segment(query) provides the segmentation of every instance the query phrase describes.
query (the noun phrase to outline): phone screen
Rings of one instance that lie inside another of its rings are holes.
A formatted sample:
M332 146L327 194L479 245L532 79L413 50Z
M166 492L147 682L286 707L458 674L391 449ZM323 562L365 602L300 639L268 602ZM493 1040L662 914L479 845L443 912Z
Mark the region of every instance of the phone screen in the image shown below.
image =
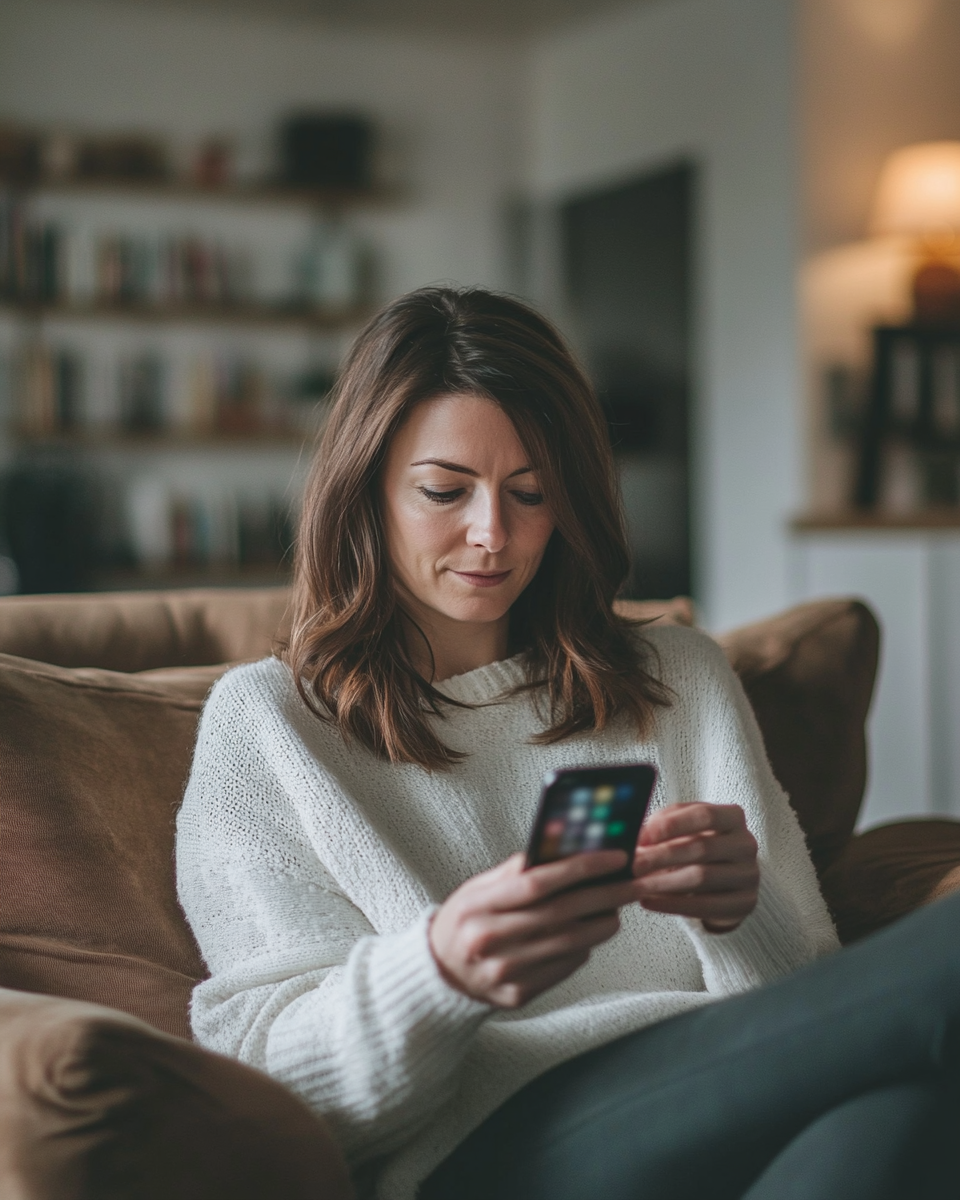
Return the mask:
M604 849L621 849L628 853L628 866L620 874L625 878L630 877L632 857L657 776L656 768L648 763L601 767L575 768L550 772L545 776L543 790L527 854L527 867L554 861L582 852Z

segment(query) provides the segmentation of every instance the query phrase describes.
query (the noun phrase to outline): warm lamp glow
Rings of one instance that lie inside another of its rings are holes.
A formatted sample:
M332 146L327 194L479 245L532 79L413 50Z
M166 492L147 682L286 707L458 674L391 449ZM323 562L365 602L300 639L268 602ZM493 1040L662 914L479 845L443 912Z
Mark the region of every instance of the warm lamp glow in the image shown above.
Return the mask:
M877 189L871 221L871 231L878 234L897 234L931 238L952 237L960 233L960 141L941 141L906 146L890 155L883 168Z

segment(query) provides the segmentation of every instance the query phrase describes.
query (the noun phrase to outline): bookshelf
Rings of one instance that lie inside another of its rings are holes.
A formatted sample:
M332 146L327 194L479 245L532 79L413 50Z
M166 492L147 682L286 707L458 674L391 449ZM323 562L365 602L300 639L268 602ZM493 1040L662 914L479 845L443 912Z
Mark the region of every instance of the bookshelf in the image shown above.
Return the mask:
M0 532L0 554L27 561L41 552L15 543L36 536L34 514L56 510L63 529L47 538L52 552L73 555L60 583L25 567L22 591L281 584L289 575L289 550L306 463L324 411L322 403L347 340L371 314L377 253L357 232L354 215L398 200L387 188L288 188L269 181L211 186L171 178L148 180L40 180L27 185L0 182L0 391L5 407L0 453L7 526L18 512L25 532ZM263 285L263 246L274 247L278 228L298 230L299 241L272 270L272 286Z
M314 440L316 432L282 429L258 429L248 433L225 431L160 430L153 432L139 432L110 429L102 430L72 430L49 434L14 429L13 433L18 443L40 449L71 449L139 451L219 450L268 449L287 448L300 450Z

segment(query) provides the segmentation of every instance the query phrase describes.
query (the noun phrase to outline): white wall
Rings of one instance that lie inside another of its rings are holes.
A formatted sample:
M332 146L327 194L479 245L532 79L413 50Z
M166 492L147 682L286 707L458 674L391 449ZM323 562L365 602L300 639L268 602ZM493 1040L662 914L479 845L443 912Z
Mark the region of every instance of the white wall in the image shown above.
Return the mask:
M21 121L109 130L147 129L170 136L184 149L210 133L233 136L243 163L253 170L267 167L275 122L294 107L355 107L371 113L384 130L385 169L403 187L404 199L395 209L370 217L369 224L383 248L383 292L388 296L440 278L499 286L504 278L500 222L504 194L514 191L520 153L524 100L523 53L517 44L484 39L327 30L316 24L192 12L176 7L116 4L103 0L4 0L0 6L0 115Z
M868 724L869 765L866 795L858 824L864 828L896 818L943 814L960 817L960 742L955 734L960 724L960 606L955 602L960 586L960 538L956 531L846 531L817 531L797 537L793 554L795 600L799 601L827 594L851 594L863 597L878 616L882 628L880 666Z
M960 138L960 7L955 0L800 0L800 40L803 65L801 95L802 121L804 221L806 246L812 253L864 237L872 195L883 160L894 149L909 142Z
M723 628L776 610L787 601L786 520L799 504L801 474L795 336L795 236L797 223L793 76L795 38L792 0L673 0L629 10L541 40L533 52L533 111L529 183L539 197L555 198L602 185L680 157L694 158L701 166L697 258L697 311L698 397L694 416L695 466L694 526L697 593L709 625Z

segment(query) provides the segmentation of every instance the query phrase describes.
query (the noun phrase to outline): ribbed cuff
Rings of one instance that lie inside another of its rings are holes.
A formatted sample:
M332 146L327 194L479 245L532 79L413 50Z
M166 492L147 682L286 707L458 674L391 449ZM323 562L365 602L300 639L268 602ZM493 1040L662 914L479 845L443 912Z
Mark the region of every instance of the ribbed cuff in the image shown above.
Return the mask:
M708 992L721 995L741 992L782 977L805 963L810 956L797 911L792 902L762 873L758 901L753 912L733 931L718 933L707 932L699 920L679 918L698 952Z
M436 909L435 905L422 913L414 923L401 933L372 939L364 947L367 959L366 966L370 995L389 999L390 1023L393 1027L405 1029L411 1038L423 1038L423 1048L416 1053L429 1054L433 1047L446 1043L443 1053L449 1053L449 1038L470 1037L480 1022L493 1011L493 1007L469 997L447 982L433 956L428 937L429 926Z

